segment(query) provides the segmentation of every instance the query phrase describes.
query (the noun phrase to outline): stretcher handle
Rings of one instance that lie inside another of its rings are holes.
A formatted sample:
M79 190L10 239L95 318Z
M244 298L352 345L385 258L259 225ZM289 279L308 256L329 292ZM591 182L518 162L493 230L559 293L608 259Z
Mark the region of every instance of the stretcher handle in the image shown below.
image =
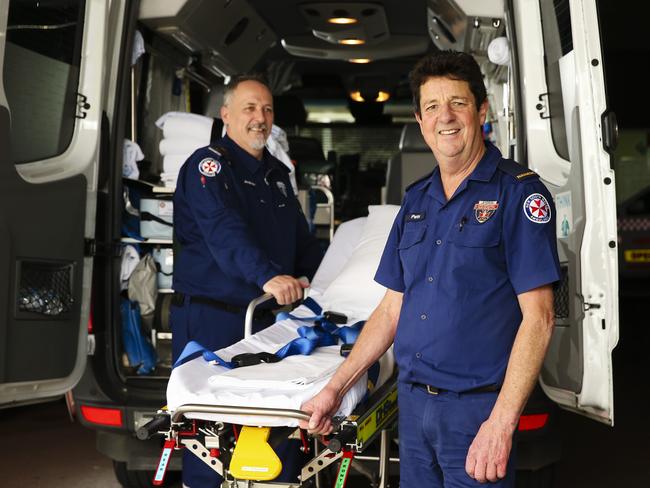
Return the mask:
M270 293L264 293L264 294L252 300L249 304L246 311L245 322L244 338L250 337L252 333L252 328L255 308L259 305L273 298L273 295Z
M265 302L273 298L273 295L270 293L264 293L264 294L252 300L249 304L246 311L245 321L244 328L244 338L249 338L252 334L252 329L254 314L256 307ZM304 276L297 279L305 282L308 284L309 282L308 278Z
M182 416L188 413L200 413L223 414L261 416L279 417L286 418L309 421L311 415L305 412L298 410L273 408L234 406L206 405L204 404L186 404L179 407L173 412L172 419L172 423L178 423Z

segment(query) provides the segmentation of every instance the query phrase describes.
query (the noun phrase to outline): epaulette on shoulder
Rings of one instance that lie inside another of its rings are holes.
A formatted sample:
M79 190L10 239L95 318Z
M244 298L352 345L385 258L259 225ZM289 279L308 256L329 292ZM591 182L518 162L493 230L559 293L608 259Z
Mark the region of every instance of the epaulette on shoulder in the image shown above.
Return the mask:
M539 175L535 172L526 167L523 166L510 159L503 159L498 163L498 168L507 174L511 175L518 181L522 181L532 177L538 177Z
M433 171L420 178L410 184L405 188L405 192L409 190L418 184L428 179L432 176L433 172Z
M207 147L211 152L215 153L222 162L226 162L228 165L232 165L227 149L221 145L217 143L212 143Z

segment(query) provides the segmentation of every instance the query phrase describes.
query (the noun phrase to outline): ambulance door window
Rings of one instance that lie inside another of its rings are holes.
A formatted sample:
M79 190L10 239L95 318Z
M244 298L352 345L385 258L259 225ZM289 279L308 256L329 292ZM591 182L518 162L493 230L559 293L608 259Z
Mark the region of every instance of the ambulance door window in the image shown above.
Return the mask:
M565 118L562 90L562 82L560 66L562 58L573 49L572 41L571 20L568 0L539 0L542 20L542 27L545 56L545 70L548 93L546 94L548 107L548 112L543 116L550 117L550 122L553 144L558 155L569 161L569 154L566 131Z
M9 6L3 76L4 86L11 116L11 161L17 164L46 159L62 154L69 146L73 136L78 104L77 96L85 9L85 0L56 0L47 2L31 0L10 0Z

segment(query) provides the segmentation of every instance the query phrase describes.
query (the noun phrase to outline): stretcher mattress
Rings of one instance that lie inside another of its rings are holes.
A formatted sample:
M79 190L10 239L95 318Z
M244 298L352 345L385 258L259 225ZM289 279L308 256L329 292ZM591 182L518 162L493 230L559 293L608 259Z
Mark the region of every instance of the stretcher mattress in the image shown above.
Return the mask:
M316 348L310 355L289 356L276 363L258 365L229 369L199 357L174 368L169 380L167 392L168 409L172 412L182 405L197 404L275 408L299 410L301 405L324 387L344 359L340 354L340 345ZM350 222L340 228L325 257L314 280L310 295L323 309L345 313L348 318L346 326L367 319L386 291L372 280L396 212L398 207L381 206L373 214L372 207L369 218ZM297 329L302 326L314 324L299 319L314 316L314 312L303 305L291 312L292 318L281 320L264 330L216 352L221 359L229 362L233 356L243 353L275 352L299 335ZM189 418L197 418L244 425L263 426L297 426L298 420L276 417L257 417L242 415L198 413L185 414ZM346 394L336 415L347 417L368 392L367 375L363 375ZM391 348L379 361L379 373L374 388L381 386L391 375L395 365ZM358 290L358 300L349 300L349 287Z

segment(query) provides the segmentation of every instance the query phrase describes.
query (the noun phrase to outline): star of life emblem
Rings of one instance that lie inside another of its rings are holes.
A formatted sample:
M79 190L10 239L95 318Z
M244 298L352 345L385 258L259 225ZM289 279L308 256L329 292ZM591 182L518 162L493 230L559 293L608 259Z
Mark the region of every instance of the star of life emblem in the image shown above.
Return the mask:
M474 206L474 214L477 221L482 224L491 218L495 213L499 206L498 201L478 201Z
M535 223L548 223L551 218L551 208L545 197L539 193L534 193L529 195L524 202L523 209L526 216L529 220Z
M213 177L221 171L221 164L217 161L211 158L204 158L199 164L198 168L200 173L205 176L209 177Z

